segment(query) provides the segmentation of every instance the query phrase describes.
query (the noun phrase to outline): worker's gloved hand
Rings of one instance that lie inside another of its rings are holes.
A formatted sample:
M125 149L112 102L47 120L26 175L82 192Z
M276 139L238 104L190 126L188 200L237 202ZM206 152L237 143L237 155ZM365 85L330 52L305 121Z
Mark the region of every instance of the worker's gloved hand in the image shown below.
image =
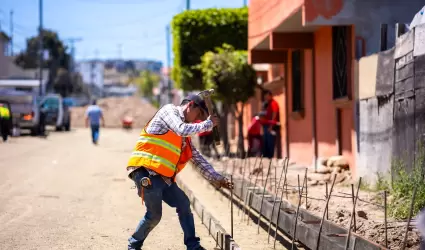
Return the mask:
M233 189L234 187L234 183L232 182L230 182L230 180L224 177L222 178L221 178L212 182L212 183L216 188L220 188L223 187L229 189Z

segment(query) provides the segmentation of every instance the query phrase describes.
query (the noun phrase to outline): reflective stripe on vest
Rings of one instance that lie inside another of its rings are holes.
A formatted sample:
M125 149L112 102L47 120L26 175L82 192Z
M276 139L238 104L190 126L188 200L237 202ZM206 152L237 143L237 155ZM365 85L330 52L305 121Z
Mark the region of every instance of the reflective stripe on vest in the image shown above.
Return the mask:
M142 166L151 169L161 175L168 177L172 177L175 173L179 171L180 166L181 150L183 138L171 131L161 135L149 134L143 129L137 142L133 152L127 165L129 167L140 167Z

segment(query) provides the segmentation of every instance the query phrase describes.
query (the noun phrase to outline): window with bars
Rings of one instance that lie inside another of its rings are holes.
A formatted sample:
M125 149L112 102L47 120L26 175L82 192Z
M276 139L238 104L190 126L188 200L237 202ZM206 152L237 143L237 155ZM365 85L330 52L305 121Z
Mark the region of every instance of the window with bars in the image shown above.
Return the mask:
M302 61L303 54L302 50L295 50L291 52L292 66L292 70L291 68L292 76L292 112L298 112L303 111L304 107L303 102L303 75L302 77L303 71L303 59Z
M332 29L332 36L333 74L333 98L334 100L348 97L349 88L348 61L348 43L350 27L348 26L334 26Z

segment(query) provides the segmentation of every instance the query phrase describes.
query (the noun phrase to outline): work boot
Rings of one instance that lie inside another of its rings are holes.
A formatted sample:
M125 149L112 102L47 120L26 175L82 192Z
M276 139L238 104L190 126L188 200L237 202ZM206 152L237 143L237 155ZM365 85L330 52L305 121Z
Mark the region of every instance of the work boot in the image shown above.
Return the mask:
M200 246L194 249L192 250L206 250L204 247Z

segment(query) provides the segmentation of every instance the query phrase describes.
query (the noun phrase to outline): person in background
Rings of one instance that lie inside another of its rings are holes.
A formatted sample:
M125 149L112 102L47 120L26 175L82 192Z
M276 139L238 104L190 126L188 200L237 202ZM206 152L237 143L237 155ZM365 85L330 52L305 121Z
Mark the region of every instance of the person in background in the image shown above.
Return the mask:
M93 100L91 105L87 108L86 113L86 115L85 124L87 128L90 124L92 140L93 144L97 145L99 137L99 133L100 125L105 126L105 123L102 110L101 109L97 104L97 100Z
M275 126L280 122L279 111L279 106L277 102L273 98L271 91L267 90L264 93L265 104L264 102L263 107L266 113L265 118L268 122L262 122L263 128L263 156L267 158L273 158L275 149L277 133L279 132L278 126Z
M258 156L261 154L262 144L263 144L262 140L262 136L261 129L262 125L279 125L279 123L275 121L265 119L266 113L267 112L263 111L253 117L250 124L248 128L248 151L249 157L253 157Z
M1 103L0 104L0 133L4 142L6 142L10 134L11 128L10 123L11 125L11 112L7 106L5 104Z

